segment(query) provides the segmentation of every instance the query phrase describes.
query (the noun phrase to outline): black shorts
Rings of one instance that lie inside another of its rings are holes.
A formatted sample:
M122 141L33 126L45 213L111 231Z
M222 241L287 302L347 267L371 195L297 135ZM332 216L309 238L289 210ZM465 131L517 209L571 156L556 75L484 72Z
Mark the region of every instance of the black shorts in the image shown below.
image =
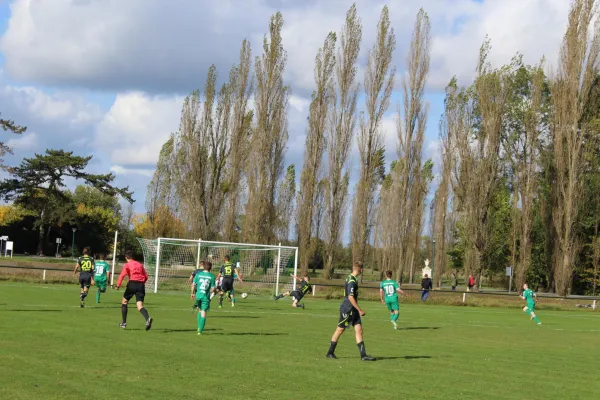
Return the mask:
M144 283L137 281L129 281L126 287L126 289L123 297L128 301L135 295L137 303L139 301L143 302L145 297L145 287Z
M345 312L345 310L340 309L340 317L338 327L345 329L351 324L353 327L361 323L361 317L357 309L352 308L349 312Z
M301 292L297 290L290 292L290 295L293 299L298 301L298 302L303 298L304 294Z
M90 288L92 279L92 274L88 272L82 272L79 277L79 281L81 289L82 288Z
M233 279L223 279L222 285L221 285L223 293L224 292L233 292L234 288L234 283Z

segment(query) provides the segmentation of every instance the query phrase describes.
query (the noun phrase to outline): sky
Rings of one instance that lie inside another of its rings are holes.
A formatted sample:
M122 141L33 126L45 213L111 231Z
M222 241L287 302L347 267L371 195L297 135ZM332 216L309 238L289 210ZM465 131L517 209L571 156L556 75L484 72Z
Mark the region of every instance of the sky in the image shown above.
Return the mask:
M339 32L352 1L341 0L0 0L0 114L28 128L25 134L16 137L0 131L1 139L14 148L14 156L4 157L8 163L15 165L23 158L50 148L70 149L79 155L94 155L88 170L98 173L114 172L117 185L130 187L134 192L136 212L143 212L147 187L155 166L161 146L171 133L177 131L183 98L193 90L202 87L209 65L215 64L221 77L227 77L230 68L237 60L242 39L250 40L254 56L259 55L271 15L280 10L284 16L283 45L289 55L284 80L293 88L289 106L289 138L285 164L295 164L298 172L301 168L310 94L314 87L314 59L328 32ZM556 59L567 21L569 0L359 0L355 2L364 28L359 64L359 82L376 35L376 27L382 7L388 4L397 42L393 63L397 66L396 86L389 111L382 125L388 165L395 158L397 138L395 123L402 96L401 87L415 16L421 7L429 14L432 29L431 66L426 95L430 110L423 157L438 160L438 122L443 111L443 89L454 75L463 85L472 82L480 45L487 35L492 42L490 60L495 67L509 62L516 53L521 53L526 63L535 64L544 56L550 73ZM354 179L358 168L358 155L355 142L348 165ZM361 96L358 109L365 106Z

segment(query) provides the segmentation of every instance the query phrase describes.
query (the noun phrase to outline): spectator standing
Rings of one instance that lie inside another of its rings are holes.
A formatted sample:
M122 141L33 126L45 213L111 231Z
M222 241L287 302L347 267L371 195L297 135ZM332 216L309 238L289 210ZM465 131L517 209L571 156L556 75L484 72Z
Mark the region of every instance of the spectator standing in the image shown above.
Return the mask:
M472 274L470 274L468 280L468 287L467 291L472 291L474 286L475 286L475 279Z
M429 290L433 289L432 288L432 280L427 276L429 275L425 274L423 280L422 278L421 287L422 291L421 298L422 301L426 301L429 295Z
M456 273L452 273L451 279L451 283L452 291L456 291L456 288L458 285Z

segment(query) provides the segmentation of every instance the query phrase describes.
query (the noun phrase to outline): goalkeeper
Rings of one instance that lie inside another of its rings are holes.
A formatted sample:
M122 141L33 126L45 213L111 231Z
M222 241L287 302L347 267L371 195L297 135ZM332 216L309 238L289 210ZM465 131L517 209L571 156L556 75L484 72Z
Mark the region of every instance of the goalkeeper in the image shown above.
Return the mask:
M226 292L231 299L232 305L233 308L235 306L235 302L234 281L236 274L238 281L243 282L241 275L237 268L233 266L228 256L224 256L224 263L221 267L218 275L217 280L223 278L220 295L219 304L219 308L222 308L223 299Z
M299 290L295 290L290 293L289 291L274 297L274 300L278 300L284 297L291 295L293 300L292 307L299 307L304 309L304 304L299 304L300 300L303 298L306 293L311 292L312 294L312 285L310 285L308 275L306 275L301 279L296 276L292 274L291 276L295 279L301 283Z

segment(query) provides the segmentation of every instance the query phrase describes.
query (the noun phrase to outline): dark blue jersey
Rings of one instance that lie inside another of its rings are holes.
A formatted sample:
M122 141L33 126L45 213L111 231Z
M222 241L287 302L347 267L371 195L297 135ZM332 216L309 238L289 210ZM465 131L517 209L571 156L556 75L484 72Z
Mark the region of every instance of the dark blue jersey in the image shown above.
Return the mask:
M223 277L225 279L229 279L234 280L235 268L232 263L228 262L226 262L220 269L220 273Z
M78 263L81 273L92 273L94 270L95 262L93 258L87 255L84 255L78 259Z
M348 276L345 282L345 296L340 309L342 312L347 313L351 311L354 307L349 301L349 297L354 297L355 300L358 301L358 282L356 277L352 274Z
M299 291L304 295L309 292L312 292L312 287L309 282L302 280L301 283L301 287L300 285Z

